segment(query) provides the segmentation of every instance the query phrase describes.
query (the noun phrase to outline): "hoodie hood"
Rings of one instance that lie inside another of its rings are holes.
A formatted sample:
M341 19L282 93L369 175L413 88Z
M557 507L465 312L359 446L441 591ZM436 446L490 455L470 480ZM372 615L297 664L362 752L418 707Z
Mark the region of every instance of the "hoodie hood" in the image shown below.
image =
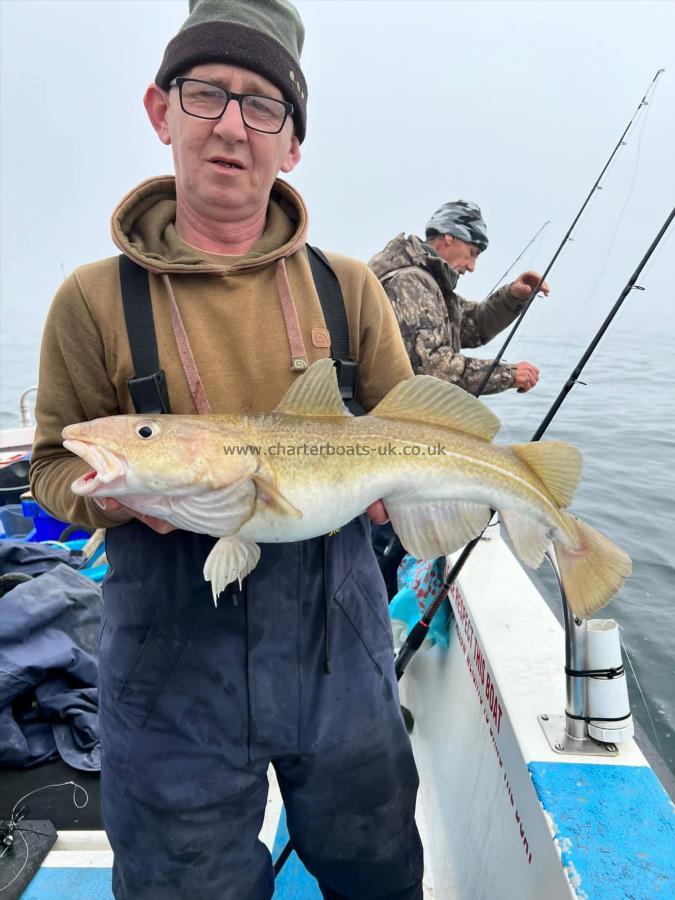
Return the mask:
M233 273L257 268L291 255L306 243L307 212L301 196L287 183L277 178L271 192L265 230L260 239L248 253L227 265L218 262L214 254L202 253L179 238L175 228L176 200L175 179L172 175L148 179L132 190L121 202L113 213L111 225L112 239L120 251L144 268L158 274L212 273L216 274Z
M444 295L455 291L459 275L435 251L431 246L414 235L406 236L402 233L390 241L381 252L375 255L369 262L370 267L381 281L388 275L400 270L412 267L420 268L430 273L437 282Z

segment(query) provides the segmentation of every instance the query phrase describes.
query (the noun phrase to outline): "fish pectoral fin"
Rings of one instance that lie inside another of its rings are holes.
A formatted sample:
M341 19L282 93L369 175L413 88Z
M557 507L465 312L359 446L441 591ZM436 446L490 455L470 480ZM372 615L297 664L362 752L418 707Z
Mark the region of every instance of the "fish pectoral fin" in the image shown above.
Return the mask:
M254 513L256 490L252 478L247 478L234 484L199 494L172 497L170 501L171 512L170 521L178 527L213 535L234 535Z
M209 554L205 562L203 572L205 580L211 582L214 600L216 607L219 594L232 582L239 581L240 586L243 578L251 572L256 565L260 557L260 548L255 542L234 536L220 538Z
M571 503L581 476L582 464L582 455L575 446L560 441L537 442L515 445L511 445L509 449L516 455L521 462L528 466L541 481L550 493L558 506L565 508Z
M540 565L551 540L550 529L544 524L512 512L500 512L500 515L518 558L529 567L536 568Z
M484 505L465 502L442 502L413 506L397 506L384 501L393 527L405 549L418 559L433 559L455 551L479 534L488 523L490 518L490 508Z
M291 504L275 486L263 477L256 475L252 479L255 484L258 496L262 498L264 502L273 508L275 512L282 516L290 517L298 519L303 517L303 513Z
M458 431L490 442L500 427L500 421L482 402L456 385L447 383L429 375L417 375L396 385L368 415L386 418L411 420L419 423L436 425Z
M298 377L277 406L275 412L289 415L323 417L351 417L351 414L344 404L339 390L334 362L330 357L313 363L303 374Z

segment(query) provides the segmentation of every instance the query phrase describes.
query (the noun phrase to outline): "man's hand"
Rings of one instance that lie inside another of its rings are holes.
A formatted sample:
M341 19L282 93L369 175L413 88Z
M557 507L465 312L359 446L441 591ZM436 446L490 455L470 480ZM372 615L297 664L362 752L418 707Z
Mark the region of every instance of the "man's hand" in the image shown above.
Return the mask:
M531 363L523 361L516 364L515 377L515 386L520 394L528 391L537 384L539 377L539 369Z
M165 534L175 530L175 526L167 521L160 518L141 514L125 506L112 498L102 498L92 498L95 504L101 508L109 518L120 522L124 522L128 521L129 517L136 518L158 533Z
M532 291L539 283L541 279L541 275L534 271L526 271L520 275L510 286L510 294L516 299L525 301L529 298ZM543 282L540 287L538 293L542 293L545 297L549 295L549 287L547 283Z
M386 524L389 520L389 518L382 500L376 501L368 507L367 511L372 523L376 525L381 525Z

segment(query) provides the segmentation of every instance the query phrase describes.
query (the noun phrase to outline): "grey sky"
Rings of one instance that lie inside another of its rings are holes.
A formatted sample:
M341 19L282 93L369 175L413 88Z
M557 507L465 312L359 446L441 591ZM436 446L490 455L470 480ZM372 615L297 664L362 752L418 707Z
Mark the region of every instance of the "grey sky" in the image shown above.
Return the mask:
M366 259L399 231L421 231L428 216L444 201L461 197L480 203L492 241L475 274L462 279L460 291L474 300L483 295L546 219L552 220L536 254L523 260L528 266L543 268L659 67L666 67L647 117L640 120L551 278L552 295L533 310L529 333L586 333L599 323L668 214L675 198L675 3L669 2L364 2L309 0L297 3L307 30L303 67L309 86L308 134L301 163L289 178L305 196L310 212L310 240L319 246ZM187 14L187 0L1 0L1 139L2 195L0 290L5 367L21 354L24 366L37 360L37 340L49 303L64 271L115 252L109 237L109 215L122 196L143 178L171 171L170 151L158 141L145 117L140 98L157 69L164 48ZM675 242L672 236L642 281L649 290L631 298L620 324L648 331L674 327ZM625 205L612 248L609 242Z

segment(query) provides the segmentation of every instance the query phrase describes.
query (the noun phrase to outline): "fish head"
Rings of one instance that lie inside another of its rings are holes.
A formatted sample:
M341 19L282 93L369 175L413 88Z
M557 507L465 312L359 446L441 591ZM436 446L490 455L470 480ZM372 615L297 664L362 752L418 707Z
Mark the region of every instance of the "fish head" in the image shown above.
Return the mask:
M227 454L225 447L247 447L244 437L235 426L221 423L216 425L204 416L152 415L121 415L102 418L68 426L61 431L65 449L83 458L93 469L72 483L71 488L77 495L122 498L130 496L161 494L175 496L203 493L237 483L255 472L260 460L253 451Z

